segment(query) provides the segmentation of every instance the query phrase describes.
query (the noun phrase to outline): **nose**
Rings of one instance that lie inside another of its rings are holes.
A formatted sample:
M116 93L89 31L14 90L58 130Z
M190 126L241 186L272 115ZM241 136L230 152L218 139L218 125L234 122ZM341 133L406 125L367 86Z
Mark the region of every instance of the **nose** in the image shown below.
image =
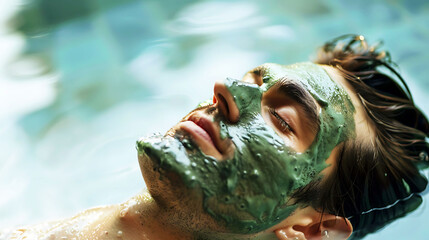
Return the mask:
M220 82L216 82L214 88L215 100L220 110L228 120L232 123L238 122L240 118L248 113L260 112L260 107L262 96L261 90L257 84L248 83L228 78L225 80Z
M225 81L217 81L214 86L214 100L217 104L219 109L229 122L234 123L238 122L240 115L239 110L235 101L234 97L230 92L228 88L225 83L227 82Z

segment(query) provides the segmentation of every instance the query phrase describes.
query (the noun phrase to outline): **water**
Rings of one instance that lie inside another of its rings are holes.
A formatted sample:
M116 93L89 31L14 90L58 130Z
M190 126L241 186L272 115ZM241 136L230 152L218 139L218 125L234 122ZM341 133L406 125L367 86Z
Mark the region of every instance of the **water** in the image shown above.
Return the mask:
M138 167L134 140L153 132L164 132L201 101L212 97L213 81L229 77L239 79L248 70L265 62L274 62L288 64L306 60L323 41L345 33L360 33L373 42L382 39L408 82L418 104L424 112L429 113L429 105L425 104L429 91L429 70L426 65L429 59L429 5L425 0L356 1L324 0L303 1L279 0L255 1L187 1L159 0L95 1L39 0L22 2L3 0L0 12L0 64L2 68L0 75L0 187L0 228L32 223L69 216L89 207L122 202L141 191L145 186ZM425 239L427 234L426 221L429 214L426 195L424 204L417 211L365 239ZM12 23L8 29L5 25L6 20Z

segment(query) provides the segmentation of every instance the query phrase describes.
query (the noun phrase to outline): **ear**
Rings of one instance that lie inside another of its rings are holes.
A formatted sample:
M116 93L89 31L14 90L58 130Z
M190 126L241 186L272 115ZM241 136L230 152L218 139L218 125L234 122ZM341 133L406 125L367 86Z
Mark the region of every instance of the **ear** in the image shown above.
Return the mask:
M315 240L326 239L333 240L331 239L340 240L347 239L351 234L353 230L351 223L347 218L336 216L331 214L318 212L313 207L308 207L304 208L299 208L290 216L275 227L275 234L279 240Z

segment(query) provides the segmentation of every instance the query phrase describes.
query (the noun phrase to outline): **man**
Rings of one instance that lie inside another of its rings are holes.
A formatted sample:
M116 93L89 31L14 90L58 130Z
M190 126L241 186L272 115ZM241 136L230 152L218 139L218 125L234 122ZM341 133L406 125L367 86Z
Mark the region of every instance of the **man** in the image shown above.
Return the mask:
M240 80L229 79L215 84L213 103L195 109L163 136L156 135L140 139L137 145L140 166L149 192L136 196L123 204L91 209L69 219L17 230L9 236L16 239L151 239L347 239L355 228L354 237L359 238L412 211L421 203L418 193L424 190L428 182L418 171L428 165L428 144L424 141L429 132L428 121L412 102L411 96L406 94L392 78L380 72L379 68L384 66L402 79L390 66L386 54L368 46L362 36L346 36L326 43L316 61L290 65L264 64L250 71Z

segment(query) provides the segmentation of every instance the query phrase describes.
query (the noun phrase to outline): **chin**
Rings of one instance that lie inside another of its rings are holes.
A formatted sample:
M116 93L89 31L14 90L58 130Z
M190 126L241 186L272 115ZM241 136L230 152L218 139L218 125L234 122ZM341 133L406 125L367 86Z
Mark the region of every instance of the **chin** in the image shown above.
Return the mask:
M161 171L158 165L146 154L143 154L138 156L141 172L147 188L149 192L153 198L162 200L162 196L169 195L168 192L170 191L171 187L170 181L165 177L161 175Z
M167 207L171 207L181 201L185 197L182 196L188 192L181 179L177 174L170 171L167 171L159 167L157 163L146 154L143 154L138 156L141 171L148 190L151 195L158 203L163 205Z
M139 161L142 174L148 190L151 195L157 204L164 212L169 217L165 220L177 226L197 232L206 231L208 232L221 230L225 232L225 227L214 219L203 210L203 194L200 187L187 188L181 179L180 176L170 171L166 171L158 167L155 161L145 154L139 155Z

